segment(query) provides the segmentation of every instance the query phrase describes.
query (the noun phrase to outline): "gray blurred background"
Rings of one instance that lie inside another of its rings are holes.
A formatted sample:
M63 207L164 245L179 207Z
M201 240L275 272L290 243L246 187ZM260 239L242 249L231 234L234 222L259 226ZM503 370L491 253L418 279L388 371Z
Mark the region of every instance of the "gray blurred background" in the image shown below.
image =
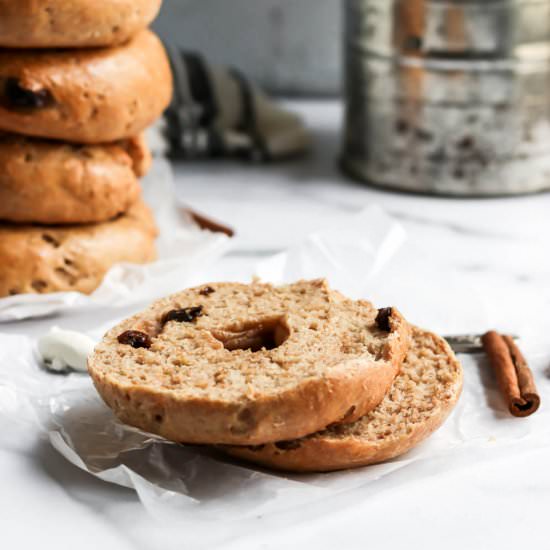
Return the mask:
M176 42L183 48L201 52L209 61L219 64L235 66L272 93L288 96L308 95L327 96L338 95L341 87L340 69L341 65L340 42L341 2L332 0L165 0L160 16L154 26L161 36Z

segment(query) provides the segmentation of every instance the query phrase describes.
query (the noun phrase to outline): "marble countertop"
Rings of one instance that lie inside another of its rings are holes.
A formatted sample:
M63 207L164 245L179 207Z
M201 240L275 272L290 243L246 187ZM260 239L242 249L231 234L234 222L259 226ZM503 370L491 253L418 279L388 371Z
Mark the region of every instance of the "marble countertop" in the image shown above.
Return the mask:
M491 327L518 332L528 342L529 358L550 369L550 253L550 194L500 199L450 199L390 193L357 184L341 177L336 165L339 148L340 106L334 102L303 102L292 105L303 114L315 136L314 150L308 158L264 166L227 162L176 164L177 192L182 201L234 227L238 233L231 253L203 274L205 279L248 278L257 260L284 249L312 231L344 219L368 205L377 204L403 225L412 244L450 269L465 287L470 288ZM365 490L364 501L352 509L335 507L333 514L318 519L304 513L304 520L287 525L283 520L259 518L253 530L233 533L219 548L363 548L369 544L376 548L438 549L491 548L510 549L525 545L544 548L550 544L547 520L550 497L550 448L533 447L520 456L471 463L469 467L447 471L444 465L419 481L403 475L381 480ZM153 549L189 548L185 533L152 520L134 492L102 482L73 467L33 431L4 422L0 407L0 468L2 483L0 494L0 540L4 548ZM118 309L90 315L74 311L63 317L1 325L0 332L38 335L52 324L81 328L95 326L128 312ZM429 289L418 279L413 286L415 306L405 313L414 320ZM537 374L550 377L550 371L542 367ZM402 275L415 280L414 272Z

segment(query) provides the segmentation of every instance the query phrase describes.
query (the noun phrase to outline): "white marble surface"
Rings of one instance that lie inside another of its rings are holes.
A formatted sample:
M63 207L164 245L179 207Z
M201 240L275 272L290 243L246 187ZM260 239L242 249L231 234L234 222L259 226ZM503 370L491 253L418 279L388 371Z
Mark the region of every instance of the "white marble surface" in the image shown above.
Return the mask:
M519 333L538 379L550 377L550 254L550 194L511 199L455 200L386 193L346 181L336 170L340 109L335 103L298 104L316 135L315 149L309 159L264 167L222 162L176 166L180 199L234 226L238 233L233 253L202 276L209 279L247 278L258 259L287 246L309 232L344 218L368 205L379 204L404 225L412 245L454 271L453 279L471 290L486 325ZM549 547L548 510L550 503L550 449L534 446L518 456L478 462L474 456L469 466L447 470L444 463L419 481L402 474L381 480L365 489L364 499L351 507L336 499L332 514L317 516L315 510L304 510L300 516L259 518L243 532L236 529L220 541L220 548L366 548L436 549ZM0 539L3 548L155 549L188 548L188 534L170 525L159 523L148 515L133 492L98 481L70 465L30 428L9 423L0 415ZM0 326L0 332L40 334L53 324L73 328L94 327L127 311L109 310L92 316L75 311L65 317ZM413 271L402 275L408 282L412 295L405 312L410 319L429 323L421 306L431 291ZM446 305L442 303L437 321L444 330ZM463 328L455 317L452 330L468 330ZM543 407L547 408L548 395L543 395Z

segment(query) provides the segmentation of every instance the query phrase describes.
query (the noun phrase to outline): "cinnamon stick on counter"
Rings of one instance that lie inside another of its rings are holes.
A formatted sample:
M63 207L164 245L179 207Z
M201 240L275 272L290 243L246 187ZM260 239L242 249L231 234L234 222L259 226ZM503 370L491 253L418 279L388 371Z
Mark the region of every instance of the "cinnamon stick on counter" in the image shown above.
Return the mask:
M490 331L482 336L483 346L489 358L491 365L495 372L500 389L508 404L508 408L512 415L519 417L523 417L531 415L540 407L540 398L535 385L533 375L524 357L512 338L506 335L502 335L494 331Z

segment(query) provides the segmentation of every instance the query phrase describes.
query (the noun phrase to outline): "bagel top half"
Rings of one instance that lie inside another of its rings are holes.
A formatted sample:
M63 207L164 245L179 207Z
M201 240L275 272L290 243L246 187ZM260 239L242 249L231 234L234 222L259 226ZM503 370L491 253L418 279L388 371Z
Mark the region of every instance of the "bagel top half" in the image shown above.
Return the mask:
M143 312L126 320L108 332L88 361L89 371L100 394L122 421L176 442L250 445L301 437L334 423L354 421L376 406L390 388L409 343L409 326L394 308L378 310L366 301L353 301L330 289L324 280L311 280L278 287L258 282L250 284L216 283L186 290L156 302Z

